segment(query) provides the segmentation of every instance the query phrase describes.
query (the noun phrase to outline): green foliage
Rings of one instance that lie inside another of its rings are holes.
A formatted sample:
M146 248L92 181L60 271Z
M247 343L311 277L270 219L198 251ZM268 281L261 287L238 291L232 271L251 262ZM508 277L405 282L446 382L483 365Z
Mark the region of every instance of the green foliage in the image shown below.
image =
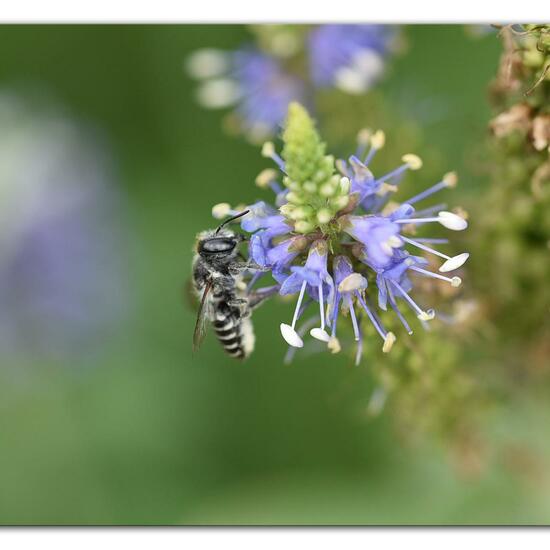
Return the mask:
M482 237L477 243L479 250L478 257L483 258L483 265L479 264L480 280L483 284L483 297L494 321L503 333L505 342L525 345L525 339L535 340L547 337L550 324L547 313L547 305L550 301L550 287L547 282L550 271L550 256L548 248L550 241L550 95L550 27L546 25L526 25L522 32L506 27L501 30L504 49L498 74L492 85L492 100L496 115L491 122L492 137L489 142L491 183L484 201L479 204Z

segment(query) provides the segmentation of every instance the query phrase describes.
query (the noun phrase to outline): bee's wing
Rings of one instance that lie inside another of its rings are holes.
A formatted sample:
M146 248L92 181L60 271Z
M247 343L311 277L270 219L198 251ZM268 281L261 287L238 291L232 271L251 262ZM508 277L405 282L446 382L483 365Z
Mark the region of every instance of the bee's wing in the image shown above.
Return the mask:
M196 293L192 279L188 278L184 284L182 285L181 294L182 303L190 309L195 310L199 307L199 300Z
M200 303L195 326L193 337L193 351L197 351L205 337L206 333L206 310L207 298L209 293L212 288L212 283L209 279L206 284L203 293Z

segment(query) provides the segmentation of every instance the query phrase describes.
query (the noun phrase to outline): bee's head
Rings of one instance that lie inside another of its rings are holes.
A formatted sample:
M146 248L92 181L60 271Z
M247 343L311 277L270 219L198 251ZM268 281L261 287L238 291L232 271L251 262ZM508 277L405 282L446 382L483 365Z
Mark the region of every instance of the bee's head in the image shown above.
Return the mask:
M211 232L204 233L199 236L197 247L197 251L200 256L207 258L216 257L221 258L226 257L230 257L236 254L238 244L243 241L243 237L228 230L223 230L217 233Z
M243 236L223 227L246 214L250 211L246 210L230 218L223 223L214 231L209 231L201 233L198 237L197 252L204 258L228 258L234 256L237 252L237 245L244 240Z

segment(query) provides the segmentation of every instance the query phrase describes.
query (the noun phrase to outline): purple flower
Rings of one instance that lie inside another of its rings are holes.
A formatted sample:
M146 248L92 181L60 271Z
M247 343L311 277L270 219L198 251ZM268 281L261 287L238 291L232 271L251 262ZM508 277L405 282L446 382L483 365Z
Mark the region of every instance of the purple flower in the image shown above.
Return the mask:
M346 306L349 310L355 339L357 343L356 364L360 363L363 345L362 334L355 309L354 300L360 307L367 315L370 321L384 341L383 351L388 352L396 339L393 333L386 330L378 318L367 304L364 297L364 291L368 288L368 283L365 277L359 273L354 271L350 259L342 255L334 257L334 270L336 289L332 310L332 331L328 346L332 353L338 353L341 348L337 335L337 326L339 313L342 305Z
M293 237L282 242L268 249L266 255L267 261L266 266L271 268L274 274L280 274L285 271L300 252L302 252L302 245L303 237Z
M331 87L335 86L349 93L362 93L369 89L382 75L384 68L384 59L394 38L394 32L390 27L382 25L358 25L334 24L332 25L320 25L311 32L308 41L308 48L311 76L315 85L319 87Z
M291 273L282 284L280 290L281 295L300 293L299 295L291 325L281 323L280 328L284 339L291 345L298 347L303 347L303 341L294 328L302 312L300 310L306 290L313 300L317 300L319 304L320 316L320 327L313 328L309 333L314 337L322 341L328 342L329 336L325 329L326 324L325 307L331 300L333 295L334 283L327 269L328 249L325 241L319 240L311 244L305 266L291 266Z
M342 222L343 230L365 246L365 258L368 263L374 267L384 267L390 263L394 252L394 248L403 246L403 241L399 238L400 226L386 217L377 215L372 216L362 215L364 216L351 215L343 218Z
M241 224L242 229L250 233L252 233L260 229L268 230L272 236L279 236L290 232L291 228L286 221L283 215L279 214L274 208L262 201L261 201L246 207L251 211L247 215L243 217Z
M250 214L241 221L243 229L251 233L249 255L259 264L270 269L282 295L297 295L292 321L280 325L282 336L291 347L300 348L304 345L302 337L311 326L310 335L324 342L333 353L340 351L339 328L341 310L349 311L354 337L357 343L356 362L360 362L363 346L362 319L366 319L382 339L382 352L389 352L396 339L395 334L384 326L378 312L392 310L410 335L412 330L400 308L403 304L412 310L423 325L435 316L434 310L421 307L413 297L415 276L429 277L445 281L456 287L462 283L458 276L448 277L444 273L460 268L468 258L467 253L450 256L441 252L431 245L448 243L446 239L415 236L415 229L434 222L448 229L460 231L467 227L467 222L459 215L445 210L446 205L438 204L417 210L415 205L440 191L456 185L456 174L446 173L439 182L400 204L390 201L407 171L420 169L423 162L414 154L403 155L401 165L384 174L375 177L369 166L386 140L379 130L372 135L361 134L356 154L336 163L343 177L328 173L326 183L317 185L306 178L302 188L298 182L290 181L292 192L286 195L278 211L262 202L252 205ZM437 272L428 271L426 259L411 252L410 247L444 259ZM278 198L282 196L273 173L264 171L258 179L260 187L270 187ZM266 143L261 154L272 159L283 173L287 174L285 161L276 153L272 143ZM293 229L307 208L309 217L320 221L298 235ZM336 188L346 195L342 207L327 213L326 206ZM319 312L314 318L307 320L297 329L297 324L311 302L318 302ZM319 188L319 197L313 194Z
M280 238L290 233L291 229L284 217L267 204L262 201L248 207L251 211L243 219L241 226L246 232L254 232L250 239L249 248L249 257L261 267L268 267L278 274L282 273L299 252L296 248L297 243L296 239L288 239L277 244L273 243L275 238Z
M349 167L343 163L345 173L350 180L350 192L355 193L359 195L359 202L363 203L366 198L375 194L381 186L381 182L377 181L374 177L372 173L364 163L359 160L355 154L349 158Z

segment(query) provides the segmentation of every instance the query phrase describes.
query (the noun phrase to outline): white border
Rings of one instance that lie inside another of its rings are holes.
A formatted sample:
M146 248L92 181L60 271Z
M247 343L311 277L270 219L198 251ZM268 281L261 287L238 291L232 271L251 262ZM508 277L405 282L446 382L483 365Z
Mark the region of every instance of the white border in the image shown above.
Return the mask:
M43 550L92 550L114 548L130 548L134 550L157 548L164 550L200 549L247 550L282 550L311 548L318 550L341 548L348 550L386 549L427 550L469 550L495 548L502 550L522 548L547 550L550 536L548 529L480 529L438 528L434 529L418 528L335 528L303 529L252 528L248 529L234 528L167 528L163 529L7 529L0 531L0 542L3 549L39 548Z
M170 23L320 22L440 23L445 22L550 22L550 3L546 0L531 3L488 0L462 0L458 2L391 0L377 2L366 0L312 0L301 2L290 0L255 1L251 0L187 1L156 0L139 5L132 1L98 0L91 2L29 0L3 3L0 18L1 22L95 22ZM170 529L6 529L0 530L0 543L3 548L79 549L80 550L129 547L136 550L158 547L166 550L188 548L211 548L229 550L300 548L362 550L366 548L387 549L458 550L493 547L501 550L523 548L548 548L549 531L538 529L353 529L216 529L174 528Z
M23 0L12 2L5 0L0 11L0 22L155 22L159 23L178 22L204 23L283 22L364 22L368 21L384 23L497 22L550 22L550 3L546 0L525 1L485 0L438 1L432 0L339 0L335 1L323 0L229 0L158 0L141 3L129 0L96 0L92 1L56 0Z

